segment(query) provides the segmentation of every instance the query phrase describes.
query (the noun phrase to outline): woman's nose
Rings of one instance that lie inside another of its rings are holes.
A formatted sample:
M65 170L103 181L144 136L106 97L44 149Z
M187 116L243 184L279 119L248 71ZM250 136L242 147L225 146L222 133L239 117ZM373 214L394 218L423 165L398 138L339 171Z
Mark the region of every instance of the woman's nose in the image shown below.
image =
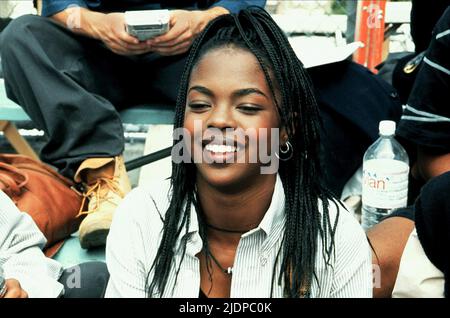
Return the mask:
M206 123L207 128L216 128L222 130L228 128L236 128L236 123L233 114L232 107L225 105L220 105L222 106L217 106L212 109Z

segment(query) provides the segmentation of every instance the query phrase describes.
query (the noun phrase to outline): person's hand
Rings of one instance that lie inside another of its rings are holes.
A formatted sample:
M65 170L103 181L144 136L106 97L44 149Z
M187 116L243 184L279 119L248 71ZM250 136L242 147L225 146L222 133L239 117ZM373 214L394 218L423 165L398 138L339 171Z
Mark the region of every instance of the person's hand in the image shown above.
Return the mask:
M145 42L152 47L152 51L165 56L182 54L188 51L192 43L198 34L202 32L206 25L213 19L219 15L229 13L226 9L217 7L206 11L195 11L177 10L171 11L170 24L170 28L167 33L149 40Z
M94 24L91 24L95 35L100 40L112 51L121 55L137 55L147 53L153 50L151 46L145 42L141 42L136 38L127 33L125 23L124 13L110 13L108 14L103 14L101 19Z
M21 287L20 282L15 279L7 279L5 283L6 285L6 292L3 298L28 298L28 293L24 290Z

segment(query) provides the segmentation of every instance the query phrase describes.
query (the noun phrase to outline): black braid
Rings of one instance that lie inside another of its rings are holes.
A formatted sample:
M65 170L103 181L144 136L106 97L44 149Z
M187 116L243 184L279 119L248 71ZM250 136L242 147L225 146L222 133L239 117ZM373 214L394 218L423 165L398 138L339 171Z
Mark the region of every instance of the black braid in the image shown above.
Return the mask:
M332 225L328 211L328 200L333 199L331 192L325 188L320 168L319 145L319 132L320 124L318 108L310 78L290 45L286 37L267 12L259 8L244 10L238 15L223 15L211 22L194 42L191 48L181 80L177 101L174 128L183 128L188 85L192 70L205 54L215 49L226 47L245 50L252 52L260 64L273 95L278 89L282 100L274 98L281 120L281 124L286 130L294 150L292 159L280 163L279 172L285 192L285 209L286 221L281 247L277 254L276 263L273 270L271 296L273 291L273 284L284 284L284 297L304 297L309 295L312 282L316 278L315 267L318 237L322 238L322 249L325 260L328 265L334 252L334 237L338 216ZM208 251L207 231L203 212L196 199L195 186L195 165L191 163L173 163L172 168L170 205L165 214L162 239L150 271L154 273L151 283L147 289L150 296L157 294L163 296L172 266L178 266L177 275L181 264L174 264L174 249L178 240L189 231L191 203L196 208L200 235L203 241L205 252ZM274 278L276 264L280 265L279 281L275 282ZM182 241L184 255L187 239ZM174 145L180 141L174 139Z

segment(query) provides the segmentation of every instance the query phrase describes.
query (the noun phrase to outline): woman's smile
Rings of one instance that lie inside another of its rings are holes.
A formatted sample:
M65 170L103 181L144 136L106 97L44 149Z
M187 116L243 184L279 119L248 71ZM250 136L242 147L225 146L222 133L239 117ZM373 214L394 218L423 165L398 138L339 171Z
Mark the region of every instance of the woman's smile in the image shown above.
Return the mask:
M201 145L203 152L203 158L206 163L223 163L228 164L240 162L238 159L243 156L245 161L245 151L246 147L245 144L237 141L233 138L227 138L226 136L218 135L213 135L212 138L204 138L201 143Z
M231 51L226 48L209 52L201 58L192 72L187 97L184 125L191 137L191 152L194 156L198 174L212 185L223 187L239 187L261 174L261 168L267 163L262 160L259 151L265 150L266 155L271 149L271 137L276 138L279 143L280 134L272 135L272 129L280 129L280 120L276 107L273 95L267 83L264 73L254 55L247 51L236 49ZM197 132L201 128L201 135Z

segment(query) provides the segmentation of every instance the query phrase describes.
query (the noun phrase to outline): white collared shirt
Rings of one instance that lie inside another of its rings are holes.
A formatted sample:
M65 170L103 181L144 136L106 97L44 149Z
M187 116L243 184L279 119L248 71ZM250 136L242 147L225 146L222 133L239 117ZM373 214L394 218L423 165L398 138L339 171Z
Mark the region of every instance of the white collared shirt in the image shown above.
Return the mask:
M0 191L0 265L3 269L5 278L18 280L23 290L25 290L30 298L54 298L60 296L63 292L63 285L57 281L62 273L62 265L54 260L48 258L43 254L42 249L46 244L46 240L44 236L32 219L27 213L20 212L11 200L6 194Z
M153 273L148 274L155 258L162 235L162 222L159 213L164 214L169 205L168 193L170 181L150 188L136 188L124 199L116 212L107 241L106 252L106 260L110 274L110 278L105 297L146 297L146 286L150 285ZM281 244L285 221L284 205L285 199L283 185L278 175L270 206L258 227L242 235L236 251L230 294L231 298L269 298L271 293L273 267ZM311 297L372 297L372 274L371 251L363 230L349 212L341 208L335 238L336 257L331 258L331 266L325 266L321 247L322 241L318 238L318 249L315 268L320 287L314 279L311 288ZM200 289L200 262L196 255L202 250L202 241L198 232L198 224L195 210L192 206L186 253L175 285L176 271L182 257L180 239L175 250L175 262L172 266L163 297L198 298ZM277 284L279 272L279 261L274 282L273 297L282 297L283 288ZM329 211L332 225L336 216L337 208L335 204L330 203Z

